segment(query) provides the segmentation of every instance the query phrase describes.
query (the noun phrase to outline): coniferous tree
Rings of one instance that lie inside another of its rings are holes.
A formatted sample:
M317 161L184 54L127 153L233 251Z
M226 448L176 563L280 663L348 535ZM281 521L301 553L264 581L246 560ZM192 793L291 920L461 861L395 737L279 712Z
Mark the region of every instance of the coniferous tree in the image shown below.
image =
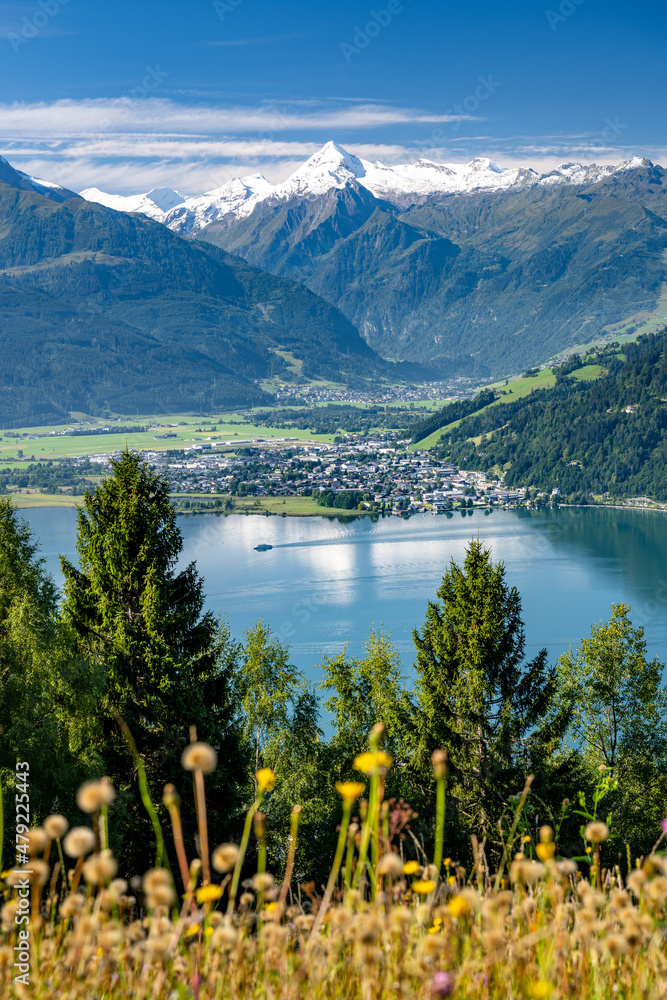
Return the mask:
M424 770L434 750L442 748L449 752L450 793L456 801L462 826L491 841L497 840L497 825L509 795L520 789L529 771L546 779L558 765L556 754L568 720L568 707L556 708L556 671L548 668L544 649L531 662L524 664L525 637L519 592L506 583L503 563L492 564L490 551L477 539L468 544L463 568L452 561L437 592L438 601L429 603L424 627L413 632L417 651L418 695L419 707L416 736L415 766Z
M68 631L58 618L56 587L44 567L28 524L19 518L9 499L0 498L0 775L3 791L12 793L15 783L17 761L28 764L31 820L38 823L53 810L71 811L74 806L77 788L86 778L103 774L99 751L99 730L93 713L102 687L100 673L90 670L85 662L73 655ZM15 824L17 817L5 809L6 824ZM4 845L15 843L13 828Z
M160 801L164 784L171 781L189 788L180 765L181 753L188 741L191 725L196 727L198 739L210 742L218 751L219 767L211 783L217 809L212 814L212 825L222 828L234 809L234 788L240 777L238 734L230 688L238 651L225 628L221 627L210 612L203 613L203 582L193 563L177 574L174 569L183 545L166 479L153 472L139 456L127 450L112 462L112 474L96 489L86 494L78 519L77 549L81 568L61 557L65 583L64 617L76 635L80 652L104 669L106 685L102 706L105 757L108 772L124 795L127 837L142 811L135 788L128 788L133 763L114 716L118 712L128 725L144 762L154 801ZM143 832L132 834L135 851L144 852Z

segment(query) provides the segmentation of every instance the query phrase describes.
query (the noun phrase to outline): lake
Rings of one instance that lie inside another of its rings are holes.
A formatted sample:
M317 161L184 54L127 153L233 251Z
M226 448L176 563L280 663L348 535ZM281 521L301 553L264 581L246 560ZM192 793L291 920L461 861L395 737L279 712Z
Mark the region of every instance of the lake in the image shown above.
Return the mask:
M315 681L321 677L317 668L325 654L336 654L347 642L350 654L359 655L371 624L388 629L408 671L413 661L412 627L423 623L428 598L433 598L450 559L462 562L467 541L478 534L492 548L494 559L505 562L508 582L518 588L522 596L529 657L545 645L552 659L589 634L591 624L610 616L612 602L623 601L631 605L633 624L644 626L650 655L667 658L667 516L652 512L577 508L545 511L472 511L472 515L388 517L373 523L367 518L344 522L316 517L196 516L178 518L184 539L183 564L195 559L204 578L208 607L229 619L233 633L239 637L260 615L291 649L293 662ZM22 511L38 539L50 570L60 584L58 552L75 558L76 514L75 510L45 508ZM254 546L264 543L274 546L270 551L256 552Z

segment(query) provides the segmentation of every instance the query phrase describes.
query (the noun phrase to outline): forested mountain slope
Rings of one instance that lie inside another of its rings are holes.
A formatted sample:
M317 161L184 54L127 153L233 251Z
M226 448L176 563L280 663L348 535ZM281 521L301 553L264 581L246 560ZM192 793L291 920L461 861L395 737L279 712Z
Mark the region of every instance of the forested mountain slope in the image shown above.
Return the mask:
M592 181L584 171L581 183L533 183L504 190L477 190L463 194L433 194L406 208L378 197L353 178L324 192L262 199L247 216L228 215L208 226L198 235L269 271L296 278L342 310L381 355L429 364L450 375L460 371L500 377L540 362L572 346L594 340L614 324L638 322L659 312L667 275L667 170L640 160Z
M667 502L667 330L659 334L644 337L624 347L621 357L608 354L599 359L604 367L597 381L579 381L571 375L581 362L575 359L558 371L556 384L552 389L540 390L512 404L496 404L463 420L459 426L447 432L437 450L466 469L504 469L506 483L511 486L534 486L545 491L558 487L564 495L579 494L582 500L592 493L624 497L647 496Z
M303 374L352 380L385 367L363 340L353 325L335 308L298 283L262 272L217 247L179 237L167 228L140 215L127 215L75 197L59 204L35 192L0 182L0 335L4 357L0 375L0 419L4 423L37 423L60 418L69 411L169 412L271 401L254 381L285 369L285 360L275 352L284 349L303 361Z

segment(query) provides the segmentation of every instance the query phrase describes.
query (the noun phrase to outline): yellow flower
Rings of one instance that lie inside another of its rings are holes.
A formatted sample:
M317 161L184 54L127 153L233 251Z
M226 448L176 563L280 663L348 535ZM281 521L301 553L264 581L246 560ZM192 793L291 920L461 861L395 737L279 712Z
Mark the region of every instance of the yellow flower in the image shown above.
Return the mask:
M206 937L210 937L214 932L214 928L209 926L205 929L204 933Z
M381 768L390 768L393 762L391 757L383 751L377 751L375 752L366 752L357 756L354 762L355 769L370 774Z
M413 881L411 888L416 892L422 895L429 895L436 887L436 883L432 880L419 880L414 882Z
M531 841L531 837L529 835L525 835L522 839L522 843L527 844L525 843L529 843Z
M191 937L197 934L201 929L198 924L193 924L185 933L185 937Z
M419 870L420 866L418 862L414 860L410 860L403 865L403 873L407 875L411 875L415 873Z
M531 985L530 990L531 996L537 1000L544 1000L551 995L555 987L551 982L545 980L541 980Z
M345 801L347 803L351 803L358 799L363 793L365 789L365 785L361 782L349 781L344 782L336 782L336 789Z
M553 858L555 851L555 845L552 841L551 843L539 843L536 847L536 853L539 859L544 862Z
M444 865L447 867L451 866L452 862L451 858L448 857L444 859Z
M454 884L457 882L456 878L454 875L450 875L448 878L448 883L453 885Z
M448 904L448 908L450 915L454 918L459 918L466 915L469 911L469 906L465 899L461 896L458 895L453 897L451 901Z
M273 790L277 779L275 773L269 768L263 768L258 771L256 775L259 791L269 791Z
M220 885L208 885L200 888L196 891L196 899L199 904L214 901L222 897L224 891Z

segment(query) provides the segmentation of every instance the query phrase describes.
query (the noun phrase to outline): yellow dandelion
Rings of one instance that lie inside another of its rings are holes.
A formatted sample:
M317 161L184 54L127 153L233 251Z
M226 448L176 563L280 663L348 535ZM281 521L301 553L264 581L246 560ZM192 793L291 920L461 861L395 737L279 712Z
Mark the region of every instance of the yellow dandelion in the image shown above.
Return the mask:
M224 891L221 886L212 884L212 885L203 886L196 891L195 895L198 904L215 901L221 898L224 893Z
M555 988L554 984L545 980L541 980L530 985L530 995L537 1000L546 1000L546 998L550 997Z
M351 803L357 800L363 793L365 789L365 785L361 782L349 781L344 782L336 782L336 788L337 790L346 803Z
M544 862L553 858L555 851L555 846L553 842L547 843L541 842L536 847L536 853L539 859Z
M470 909L465 899L462 896L458 895L452 898L448 905L448 910L451 916L456 919L464 916L469 913Z
M451 885L456 884L456 878L453 874L448 877L448 883Z
M444 864L446 867L450 867L452 863L452 859L449 857L448 857L444 859Z
M434 881L429 879L430 880L420 880L413 882L411 888L420 895L427 895L434 891L436 884Z
M410 860L403 865L403 873L407 875L411 875L416 873L419 870L420 866L418 862L414 860Z
M367 774L371 774L382 768L387 769L391 767L393 761L391 757L383 751L378 751L374 752L366 752L359 755L355 758L354 765L355 769Z
M531 837L529 835L525 835L522 839L522 843L526 844L530 842L531 841Z
M185 937L191 937L197 934L200 930L200 926L197 924L193 925L185 931Z
M269 768L261 768L256 775L258 786L258 790L262 792L267 791L272 791L275 785L277 779L275 773Z
M210 937L214 932L214 928L210 926L205 929L204 933L206 937Z

